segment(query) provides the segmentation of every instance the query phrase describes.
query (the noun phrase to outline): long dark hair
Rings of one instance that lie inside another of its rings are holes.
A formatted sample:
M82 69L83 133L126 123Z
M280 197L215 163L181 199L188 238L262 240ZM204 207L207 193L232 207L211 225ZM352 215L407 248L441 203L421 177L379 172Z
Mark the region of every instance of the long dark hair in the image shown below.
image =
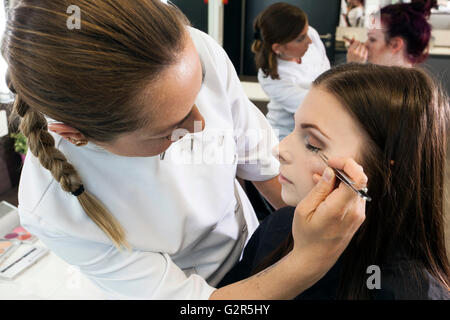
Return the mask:
M254 22L255 39L252 45L252 51L255 55L255 62L257 69L261 69L266 77L269 76L273 79L279 79L278 68L278 63L275 54L272 49L273 43L285 44L295 39L304 29L308 20L306 14L299 8L291 4L280 2L272 5L268 7L258 15Z
M326 90L338 98L355 120L359 122L369 137L368 145L361 153L360 161L369 180L368 185L373 201L366 204L366 219L341 257L342 265L338 297L350 299L363 299L371 297L366 284L366 268L371 265L383 266L388 262L391 255L400 252L413 262L419 271L425 269L445 287L449 289L450 268L445 246L444 226L443 193L446 153L446 140L449 109L448 99L440 87L423 71L413 68L390 67L373 65L347 64L329 70L316 79L313 86ZM292 250L293 242L291 234L282 245L254 270L255 274Z

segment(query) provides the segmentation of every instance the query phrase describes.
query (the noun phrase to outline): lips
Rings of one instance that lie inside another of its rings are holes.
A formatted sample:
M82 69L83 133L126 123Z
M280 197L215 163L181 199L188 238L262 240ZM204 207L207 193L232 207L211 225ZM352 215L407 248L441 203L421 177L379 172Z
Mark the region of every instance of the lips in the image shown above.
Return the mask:
M278 177L280 183L288 183L292 184L293 183L280 173L279 175L279 179Z

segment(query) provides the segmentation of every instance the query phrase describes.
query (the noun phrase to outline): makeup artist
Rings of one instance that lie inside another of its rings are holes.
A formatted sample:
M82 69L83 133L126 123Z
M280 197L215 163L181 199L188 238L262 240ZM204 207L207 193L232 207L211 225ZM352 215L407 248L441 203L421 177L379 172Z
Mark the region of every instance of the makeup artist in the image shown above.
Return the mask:
M330 68L330 63L327 57L325 48L317 31L309 25L307 16L301 9L291 4L280 2L270 6L260 13L254 22L255 39L252 45L252 50L255 55L255 62L258 69L258 80L262 88L269 97L267 119L274 129L278 130L280 141L294 130L294 114L311 87L312 81L318 76Z
M282 261L252 277L219 289L214 288L238 260L249 237L259 224L254 212L236 177L252 181L275 208L284 207L278 175L279 162L271 156L271 148L278 142L265 118L245 95L233 66L222 48L207 35L189 26L187 20L176 8L158 1L122 0L76 0L81 13L81 28L69 30L66 11L73 2L66 0L40 1L23 0L10 11L2 51L9 67L7 79L10 89L15 93L14 110L21 117L20 130L27 137L29 149L23 169L19 189L19 212L22 225L37 236L56 254L70 264L76 266L112 299L229 299L292 298L316 282L336 261L365 217L365 208L351 205L358 196L347 190L336 190L328 197L334 186L333 173L316 186L298 207L293 230L295 245L293 252ZM366 183L366 176L355 165L347 174L360 185Z

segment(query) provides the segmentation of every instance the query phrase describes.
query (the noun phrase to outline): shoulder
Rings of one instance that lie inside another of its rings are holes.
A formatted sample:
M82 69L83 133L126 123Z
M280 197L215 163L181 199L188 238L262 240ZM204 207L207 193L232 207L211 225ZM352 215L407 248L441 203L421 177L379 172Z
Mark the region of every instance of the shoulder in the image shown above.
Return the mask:
M86 215L77 198L70 193L63 190L50 171L42 166L38 158L28 151L24 166L22 170L18 193L19 204L18 208L21 224L35 231L37 235L44 236L42 232L48 232L81 238L88 233L90 238L100 242L108 242L108 238L102 233L91 219ZM101 155L103 160L109 158L108 154L90 150L87 146L83 147L83 151L79 150L56 134L49 132L55 138L55 146L77 170L87 190L97 190L90 185L104 185L108 183L90 179L88 175L101 166L105 167L105 161L97 161L97 152Z
M319 39L320 41L320 36L316 29L311 26L309 26L308 31L308 35L310 38Z
M227 57L225 50L219 45L216 40L206 33L200 30L196 29L192 27L187 27L190 36L200 56L204 63L212 63L218 66L223 63L223 59L226 59Z
M311 48L317 49L321 51L325 52L325 47L323 43L317 30L310 26L308 30L308 35L310 38L312 42L312 44L308 50L309 52Z
M28 151L21 174L21 179L18 192L19 209L23 209L29 212L33 212L48 192L55 180L52 175L51 172L42 166L38 158ZM55 140L55 148L57 148L61 142L62 138L56 134L50 133Z

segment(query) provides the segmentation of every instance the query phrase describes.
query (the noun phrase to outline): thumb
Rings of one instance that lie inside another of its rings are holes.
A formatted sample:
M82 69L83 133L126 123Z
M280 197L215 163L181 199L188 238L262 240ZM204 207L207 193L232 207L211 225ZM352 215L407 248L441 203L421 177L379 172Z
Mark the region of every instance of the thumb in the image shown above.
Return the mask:
M316 210L316 209L327 197L333 190L335 185L335 174L331 168L327 167L324 171L320 180L303 200L298 204L297 209L301 214L308 215Z

